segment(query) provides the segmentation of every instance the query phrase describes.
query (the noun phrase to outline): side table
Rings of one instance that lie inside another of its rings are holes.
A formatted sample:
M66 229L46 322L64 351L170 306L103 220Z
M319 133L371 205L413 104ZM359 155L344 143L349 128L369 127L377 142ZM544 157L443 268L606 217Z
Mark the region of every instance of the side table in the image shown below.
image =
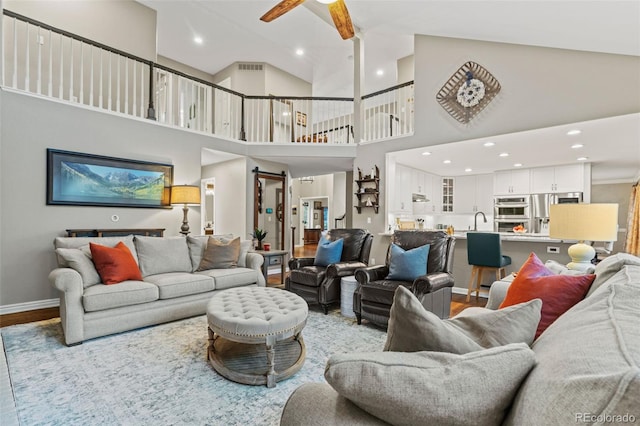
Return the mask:
M347 276L341 278L341 315L351 318L355 318L355 314L353 308L353 295L356 289L358 284L354 276Z
M276 265L281 265L281 277L280 284L284 284L286 267L285 262L285 258L289 251L279 250L271 250L267 251L261 250L256 250L255 252L263 256L264 260L262 270L263 268L263 275L268 282L268 270L269 266Z

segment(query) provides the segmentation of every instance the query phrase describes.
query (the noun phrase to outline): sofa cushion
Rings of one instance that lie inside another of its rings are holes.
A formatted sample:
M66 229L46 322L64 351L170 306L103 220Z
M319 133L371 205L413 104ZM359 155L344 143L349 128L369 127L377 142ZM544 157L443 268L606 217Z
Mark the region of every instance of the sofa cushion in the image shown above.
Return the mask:
M158 286L140 281L124 281L116 285L110 285L98 284L85 289L82 299L85 312L93 312L125 306L140 304L158 300L159 296Z
M213 269L194 273L197 275L204 275L213 278L215 289L218 290L234 287L244 286L250 284L254 284L259 282L259 276L261 272L253 269L245 268L232 268L228 269Z
M532 348L538 362L519 390L506 425L531 425L595 423L595 420L584 420L584 413L595 415L634 415L636 419L640 417L640 316L640 267L626 265L596 291L560 317L537 339ZM612 424L616 421L604 421L597 424Z
M541 318L536 333L536 338L561 315L585 297L589 288L595 277L593 274L583 275L553 275L540 261L535 254L531 253L528 259L521 268L507 291L506 297L500 305L500 309L516 304L522 303L537 298L542 300L542 307Z
M224 238L229 240L233 239L233 234L219 234L221 235L205 236L187 236L187 241L192 267L191 271L196 271L198 268L203 255L206 248L208 239L211 237L220 239Z
M90 243L94 243L109 247L115 247L116 243L123 242L127 247L138 264L137 251L134 242L134 235L126 235L128 236L108 237L56 237L54 241L54 248L73 248L80 249L86 246L88 248ZM58 255L58 263L60 267L69 267L69 265Z
M191 272L191 260L189 256L189 251L185 237L152 237L136 236L134 240L138 254L140 269L144 277L169 272Z
M487 310L477 314L443 320L433 313L425 309L413 293L401 285L396 291L390 313L387 338L384 350L400 352L434 351L461 354L511 343L521 343L531 344L539 321L542 302L538 299L496 311Z
M206 248L197 271L201 271L213 269L225 269L237 267L238 260L240 253L240 238L225 241L210 237L208 240Z
M188 273L180 272L172 272L148 276L144 278L145 281L155 284L159 290L159 299L168 299L212 291L215 289L214 281L211 277Z
M117 284L123 281L130 280L143 280L140 271L130 251L123 242L119 242L112 248L93 243L89 243L93 262L100 277L103 284Z
M598 289L603 284L616 274L624 265L631 265L640 266L640 258L627 253L618 253L614 255L609 256L596 265L595 272L596 277L587 294L587 298Z
M77 271L81 275L84 288L100 283L101 279L92 260L91 253L88 245L81 248L58 248L55 250L57 255L66 261L67 266Z
M325 379L341 395L347 398L364 410L392 424L399 425L500 425L520 384L535 363L534 353L524 344L512 344L461 355L436 352L418 352L412 353L390 352L338 354L330 357L325 370Z
M340 262L344 245L344 239L340 238L334 241L330 241L323 236L318 243L314 261L314 266L323 266L325 267Z
M427 271L427 263L430 245L426 244L409 250L406 250L396 244L392 243L390 247L390 254L389 273L386 278L390 280L413 281L420 276L426 275Z

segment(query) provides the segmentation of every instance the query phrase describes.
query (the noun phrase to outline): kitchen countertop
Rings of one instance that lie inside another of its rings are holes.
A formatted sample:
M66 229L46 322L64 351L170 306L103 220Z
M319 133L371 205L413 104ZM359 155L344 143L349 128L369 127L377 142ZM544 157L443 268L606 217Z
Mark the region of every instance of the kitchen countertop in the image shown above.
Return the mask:
M537 242L541 243L558 242L571 242L569 241L564 241L560 239L551 238L547 235L543 234L529 233L519 234L508 232L501 232L501 241L512 241ZM453 233L454 237L461 239L466 239L467 232L474 232L472 231L458 231ZM378 235L383 236L391 236L394 232L387 232L383 233L379 233ZM481 232L492 232L490 231L478 231Z

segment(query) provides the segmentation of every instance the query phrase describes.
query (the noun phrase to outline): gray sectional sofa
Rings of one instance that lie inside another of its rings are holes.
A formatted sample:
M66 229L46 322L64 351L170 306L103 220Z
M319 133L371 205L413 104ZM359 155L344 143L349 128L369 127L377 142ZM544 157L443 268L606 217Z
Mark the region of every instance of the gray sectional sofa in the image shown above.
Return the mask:
M562 315L533 342L531 348L535 357L535 365L523 381L508 396L506 410L491 420L488 424L519 425L549 425L634 423L640 421L640 258L626 254L617 254L604 260L596 267L595 278L586 297ZM473 407L477 401L470 400L469 386L473 383L481 390L494 375L484 376L477 372L461 380L458 393L438 394L422 394L410 399L420 383L403 382L400 389L392 389L391 394L398 396L384 401L369 401L370 406L384 406L385 421L363 408L352 401L357 397L353 393L344 396L326 383L312 383L303 385L293 392L285 406L281 419L281 425L307 425L348 424L369 425L400 424L410 411L435 412L444 410L454 414L457 408L466 406ZM500 281L492 285L488 308L467 308L462 316L490 314L485 309L496 308L504 297L510 282ZM447 424L478 424L478 415L488 411L485 405L463 418L453 416ZM400 352L381 352L380 360L400 358L404 355ZM352 372L342 380L363 381L362 371ZM380 379L391 384L393 376ZM503 377L506 371L494 371L498 375ZM426 421L412 424L431 424ZM366 357L366 353L352 356ZM419 380L417 373L413 380Z
M60 314L66 345L77 344L89 339L189 317L204 314L209 300L215 292L227 288L245 286L266 286L261 270L263 259L261 255L249 251L250 241L242 242L237 267L225 269L213 269L197 271L209 237L148 237L128 235L121 237L57 237L54 242L59 267L50 273L49 280L60 293ZM139 267L143 281L129 280L113 285L103 285L91 259L89 247L90 242L112 247L122 241L131 252Z

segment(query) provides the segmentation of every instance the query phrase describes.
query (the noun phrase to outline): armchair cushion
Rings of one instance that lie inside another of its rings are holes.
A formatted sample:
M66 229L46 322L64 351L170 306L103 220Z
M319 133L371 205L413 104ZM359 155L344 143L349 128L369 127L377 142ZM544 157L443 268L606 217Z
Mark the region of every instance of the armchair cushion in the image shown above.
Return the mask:
M423 245L412 249L406 250L392 242L390 249L390 255L389 274L386 279L392 280L409 281L414 281L417 277L427 274L427 263L430 245Z
M327 266L336 263L340 261L344 244L344 240L340 239L333 241L328 240L323 237L318 244L316 254L314 261L314 266Z
M306 266L300 269L296 269L292 270L289 277L290 281L304 285L313 287L317 287L324 281L326 274L326 268L319 266Z
M325 370L325 379L339 394L373 415L392 424L413 425L442 425L447 424L474 425L497 425L501 423L521 383L535 364L534 352L524 344L514 344L461 355L432 352L400 353L362 353L332 355ZM470 376L479 380L469 380Z
M460 354L512 343L525 343L531 346L541 313L542 301L538 299L512 306L509 310L487 311L479 314L444 320L425 309L417 298L407 289L400 285L396 292L390 315L387 339L383 350L405 352L429 351L446 352Z

